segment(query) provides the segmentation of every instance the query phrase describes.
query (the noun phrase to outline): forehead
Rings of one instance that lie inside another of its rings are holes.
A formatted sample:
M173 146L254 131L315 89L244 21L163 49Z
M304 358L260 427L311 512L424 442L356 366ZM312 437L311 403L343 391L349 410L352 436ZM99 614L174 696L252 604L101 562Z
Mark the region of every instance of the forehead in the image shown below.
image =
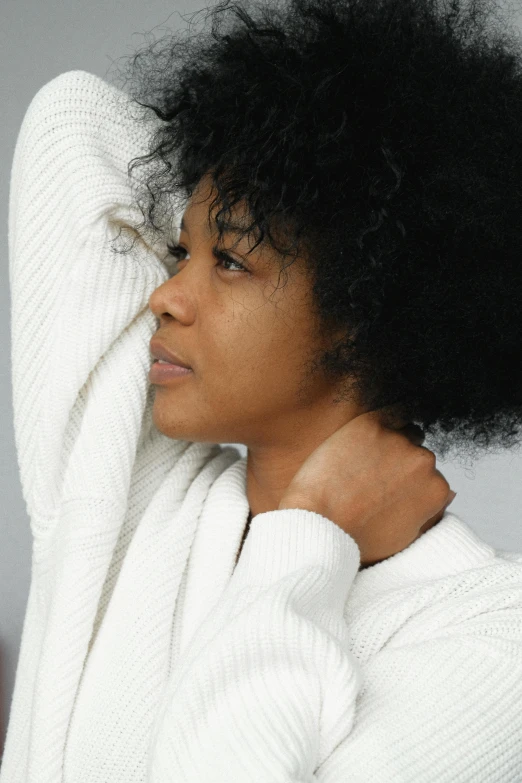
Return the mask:
M210 215L210 205L216 193L214 184L210 175L206 174L198 184L187 205L180 223L180 230L190 233L193 220L195 224L194 231L198 228L207 236L213 235L218 229L215 217L220 208L220 204L215 204ZM230 219L224 222L224 232L230 234L241 234L248 228L252 221L247 204L240 201L235 204L230 211Z

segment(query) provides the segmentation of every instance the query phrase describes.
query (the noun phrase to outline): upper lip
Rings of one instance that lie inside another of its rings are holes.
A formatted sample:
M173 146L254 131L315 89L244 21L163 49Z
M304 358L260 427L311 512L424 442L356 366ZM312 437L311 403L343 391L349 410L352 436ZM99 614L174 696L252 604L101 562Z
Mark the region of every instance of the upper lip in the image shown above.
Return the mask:
M156 338L152 338L150 342L150 354L157 359L161 359L168 362L189 369L193 369L172 351L168 349Z

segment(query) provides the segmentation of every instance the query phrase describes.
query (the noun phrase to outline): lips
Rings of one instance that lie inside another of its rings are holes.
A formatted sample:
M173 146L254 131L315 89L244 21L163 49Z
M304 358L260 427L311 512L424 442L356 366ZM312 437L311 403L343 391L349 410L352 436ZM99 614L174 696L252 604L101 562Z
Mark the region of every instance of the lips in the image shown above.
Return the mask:
M161 359L172 364L192 370L191 366L180 357L161 343L159 340L153 337L150 342L150 354L156 359Z

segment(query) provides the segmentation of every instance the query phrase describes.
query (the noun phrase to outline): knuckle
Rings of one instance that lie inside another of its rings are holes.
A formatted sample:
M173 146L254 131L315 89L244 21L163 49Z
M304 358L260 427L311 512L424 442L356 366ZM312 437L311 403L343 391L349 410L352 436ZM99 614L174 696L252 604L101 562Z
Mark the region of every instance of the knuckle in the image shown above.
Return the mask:
M419 453L424 460L431 466L435 466L436 462L436 455L430 450L423 446L419 446L420 451Z
M435 474L434 485L436 489L437 497L441 502L446 499L450 491L450 484L440 471L436 471Z

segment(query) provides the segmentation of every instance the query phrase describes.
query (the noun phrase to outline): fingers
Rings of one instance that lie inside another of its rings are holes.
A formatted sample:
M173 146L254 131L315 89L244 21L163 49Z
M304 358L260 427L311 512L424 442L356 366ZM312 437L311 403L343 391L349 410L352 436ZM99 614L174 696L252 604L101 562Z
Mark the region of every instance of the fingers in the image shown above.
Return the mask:
M385 426L394 430L406 436L412 444L424 449L433 459L434 472L440 477L446 495L445 504L437 518L438 521L443 514L445 509L452 503L457 493L452 490L444 476L439 470L435 468L436 456L433 452L422 445L425 440L425 434L422 428L412 422L404 423L404 421L396 420L393 422L388 419ZM380 411L370 413L375 413L378 420Z
M441 478L442 494L446 496L443 500L444 504L442 507L442 514L448 506L452 503L457 493L452 490L447 480L440 471L436 468L435 473Z
M449 499L439 512L434 516L427 521L419 530L419 535L425 532L429 529L437 524L444 516L447 507L450 505L457 493L450 489Z
M424 432L420 426L411 422L397 430L406 436L414 445L421 446L425 439L425 435Z
M425 439L425 435L423 430L420 426L388 412L384 413L380 410L366 412L363 416L365 416L379 425L400 433L405 435L414 445L421 446Z

